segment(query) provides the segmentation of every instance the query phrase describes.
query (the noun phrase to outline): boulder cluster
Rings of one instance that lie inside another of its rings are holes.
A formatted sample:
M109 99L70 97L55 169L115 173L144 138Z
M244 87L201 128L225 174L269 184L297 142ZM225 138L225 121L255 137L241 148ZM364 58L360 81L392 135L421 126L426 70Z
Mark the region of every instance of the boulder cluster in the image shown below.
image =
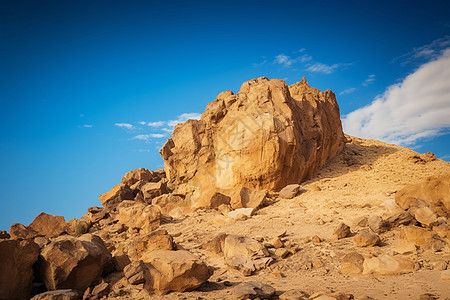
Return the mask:
M298 200L305 194L317 195L327 188L328 179L303 184L337 154L345 166L356 166L358 153L345 145L352 142L352 138L344 136L339 117L339 109L334 94L329 90L322 92L309 86L305 79L288 87L283 80L272 80L262 77L244 83L238 93L224 92L208 105L200 120L191 120L176 126L173 134L160 151L165 161L164 169L153 171L141 168L126 173L119 184L99 197L102 207L90 207L81 218L66 221L64 217L41 213L27 226L17 223L13 224L8 232L0 232L0 299L143 299L173 293L187 293L200 289L212 291L230 287L226 299L354 299L353 294L317 286L315 291L300 288L279 291L259 276L263 274L281 280L293 269L297 272L339 273L346 276L393 276L409 273L424 267L424 263L410 256L417 253L447 253L450 247L450 175L436 176L387 194L395 198L390 215L367 214L351 222L334 222L322 216L317 220L317 226L332 222L334 231L327 236L317 228L314 236L301 239L293 238L289 208L303 211L305 217L317 207L332 205L332 200L307 207ZM265 217L266 209L278 204L285 215L284 227L272 227L275 216ZM431 154L411 157L410 164L429 165L437 159ZM443 260L436 268L442 270L442 280L450 280L450 261ZM372 172L370 165L361 165L357 172ZM306 226L314 221L306 218L298 221ZM248 223L260 230L249 234ZM224 299L222 295L210 299ZM374 299L362 296L357 299Z

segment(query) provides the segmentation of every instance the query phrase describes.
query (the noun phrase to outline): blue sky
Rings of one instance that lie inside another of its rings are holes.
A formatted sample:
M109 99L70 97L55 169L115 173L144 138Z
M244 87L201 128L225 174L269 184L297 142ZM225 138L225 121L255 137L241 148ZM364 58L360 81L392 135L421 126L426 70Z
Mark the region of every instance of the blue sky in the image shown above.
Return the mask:
M262 76L285 79L291 85L306 76L311 86L324 90L329 88L337 94L346 132L402 144L421 152L432 151L445 160L450 160L450 73L450 22L448 1L121 1L0 1L0 85L1 114L0 181L1 195L0 230L6 230L14 221L28 225L39 212L62 215L68 219L82 216L88 207L100 205L97 197L119 182L125 172L140 167L155 169L162 167L163 162L157 151L170 135L172 125L189 117L195 117L223 90L238 91L243 81Z

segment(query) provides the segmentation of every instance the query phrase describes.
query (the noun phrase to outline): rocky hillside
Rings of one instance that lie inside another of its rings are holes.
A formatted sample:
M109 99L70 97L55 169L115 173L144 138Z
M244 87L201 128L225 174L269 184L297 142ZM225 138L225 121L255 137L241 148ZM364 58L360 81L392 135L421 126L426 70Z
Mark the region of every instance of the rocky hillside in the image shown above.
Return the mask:
M310 87L305 79L289 87L282 81L259 78L243 84L240 93L224 92L208 105L200 121L189 121L176 127L172 137L160 151L166 162L164 170L135 169L124 175L120 183L99 197L103 207L92 207L79 219L65 221L64 217L40 213L30 225L13 224L8 232L0 233L0 299L189 299L449 299L450 288L450 163L438 159L431 153L420 154L409 149L376 141L343 135L339 118L339 109L332 91L321 92Z

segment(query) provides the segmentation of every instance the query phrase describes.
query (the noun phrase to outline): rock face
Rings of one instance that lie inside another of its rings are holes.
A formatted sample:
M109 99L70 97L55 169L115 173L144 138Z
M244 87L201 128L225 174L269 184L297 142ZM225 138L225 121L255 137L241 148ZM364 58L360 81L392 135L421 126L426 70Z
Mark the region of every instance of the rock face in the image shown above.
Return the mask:
M172 291L179 292L189 291L197 288L207 280L211 275L209 268L200 260L196 256L189 252L184 250L177 251L163 250L156 250L149 253L142 258L148 269L148 272L145 272L145 279L146 283L145 287L150 293L165 294Z
M345 139L342 130L339 109L334 93L329 90L322 92L308 85L305 79L288 87L283 80L262 77L245 82L236 96L231 92L222 93L213 101L208 104L200 120L191 120L176 126L171 138L165 144L159 152L165 161L164 167L169 181L169 188L180 194L190 195L193 206L208 206L212 195L219 190L246 187L256 189L280 189L289 184L298 183L311 177L316 170L343 148Z
M70 236L62 236L57 238L43 248L40 255L38 263L38 275L45 284L48 290L52 290L68 288L74 289L82 293L87 287L100 278L102 272L110 256L110 255L103 242L99 237L91 234L86 234L78 238Z
M18 240L2 240L0 243L0 299L28 299L32 288L33 272L33 264L37 261L39 253L39 246L35 243L29 240L20 241Z

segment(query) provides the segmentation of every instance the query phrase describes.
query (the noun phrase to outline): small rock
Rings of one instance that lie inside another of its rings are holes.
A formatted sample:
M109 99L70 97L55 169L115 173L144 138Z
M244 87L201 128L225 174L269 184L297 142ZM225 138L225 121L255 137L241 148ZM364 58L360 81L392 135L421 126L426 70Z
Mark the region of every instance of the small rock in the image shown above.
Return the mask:
M364 264L364 269L363 274L366 275L370 274L381 275L398 275L414 271L414 262L408 259L397 256L385 255L381 255L383 256L365 259Z
M360 254L356 252L352 252L347 254L342 258L340 270L342 274L348 275L355 274L359 274L363 272L363 269L364 257Z
M229 212L226 216L235 219L237 219L239 215L245 215L246 217L250 217L254 211L254 208L240 208Z
M341 223L336 229L334 232L333 237L336 241L337 240L347 237L351 234L350 227L347 225L343 223Z
M223 204L218 206L218 210L225 216L231 211L232 211L232 209L230 205L227 205Z
M268 299L275 294L275 289L269 285L256 282L243 282L238 285L233 289L233 293L236 299L254 299L258 298L263 299Z
M284 248L280 248L275 251L275 255L280 258L285 258L289 253L290 252L286 249Z
M110 289L110 285L108 283L104 282L95 286L92 291L92 294L100 298L104 297L108 295Z
M279 197L287 199L290 199L294 197L299 193L300 189L301 186L298 184L290 184L283 188L279 193Z
M275 248L276 249L283 247L284 245L280 238L278 237L277 237L273 239L268 242L268 244Z
M360 247L371 247L379 244L380 242L380 238L377 234L369 232L370 231L364 230L360 232L359 232L353 239L356 244Z
M0 239L9 239L10 237L10 236L7 231L5 231L1 230L0 233Z
M381 217L377 215L373 215L368 218L368 224L370 229L374 232L378 234L383 233L389 230L390 230L391 227L389 223L381 218Z
M316 235L311 238L311 242L316 245L320 244L322 241L320 237Z
M210 202L210 208L217 208L222 205L230 205L231 199L231 197L230 197L218 192L217 192L211 197Z
M271 275L276 278L284 278L285 276L284 274L277 270L276 270L272 272Z
M432 227L437 224L438 218L438 217L434 210L433 210L429 207L425 206L425 207L418 208L413 210L413 214L415 219L420 223L428 227Z
M168 215L172 218L176 220L182 219L186 216L185 215L183 211L180 207L178 207L169 211Z
M407 254L412 253L416 251L416 246L412 243L402 239L403 240L396 241L393 245L393 251L399 254Z
M79 295L77 291L70 289L63 289L59 290L49 291L35 295L31 300L75 300L79 299Z
M99 199L104 207L107 208L114 208L120 203L125 200L133 200L134 198L134 194L130 188L127 184L120 184L115 186L110 190L110 191L99 196Z
M214 256L217 257L223 256L223 250L226 236L228 235L224 233L219 233L219 234L215 236L212 240L208 241L201 246L201 248L207 251Z
M285 292L279 296L279 300L307 300L309 297L309 295L305 292L297 289L293 289Z
M145 269L144 263L140 260L138 261L134 261L127 265L123 270L123 272L125 276L130 284L135 285L140 284L145 282L144 271L144 267Z

